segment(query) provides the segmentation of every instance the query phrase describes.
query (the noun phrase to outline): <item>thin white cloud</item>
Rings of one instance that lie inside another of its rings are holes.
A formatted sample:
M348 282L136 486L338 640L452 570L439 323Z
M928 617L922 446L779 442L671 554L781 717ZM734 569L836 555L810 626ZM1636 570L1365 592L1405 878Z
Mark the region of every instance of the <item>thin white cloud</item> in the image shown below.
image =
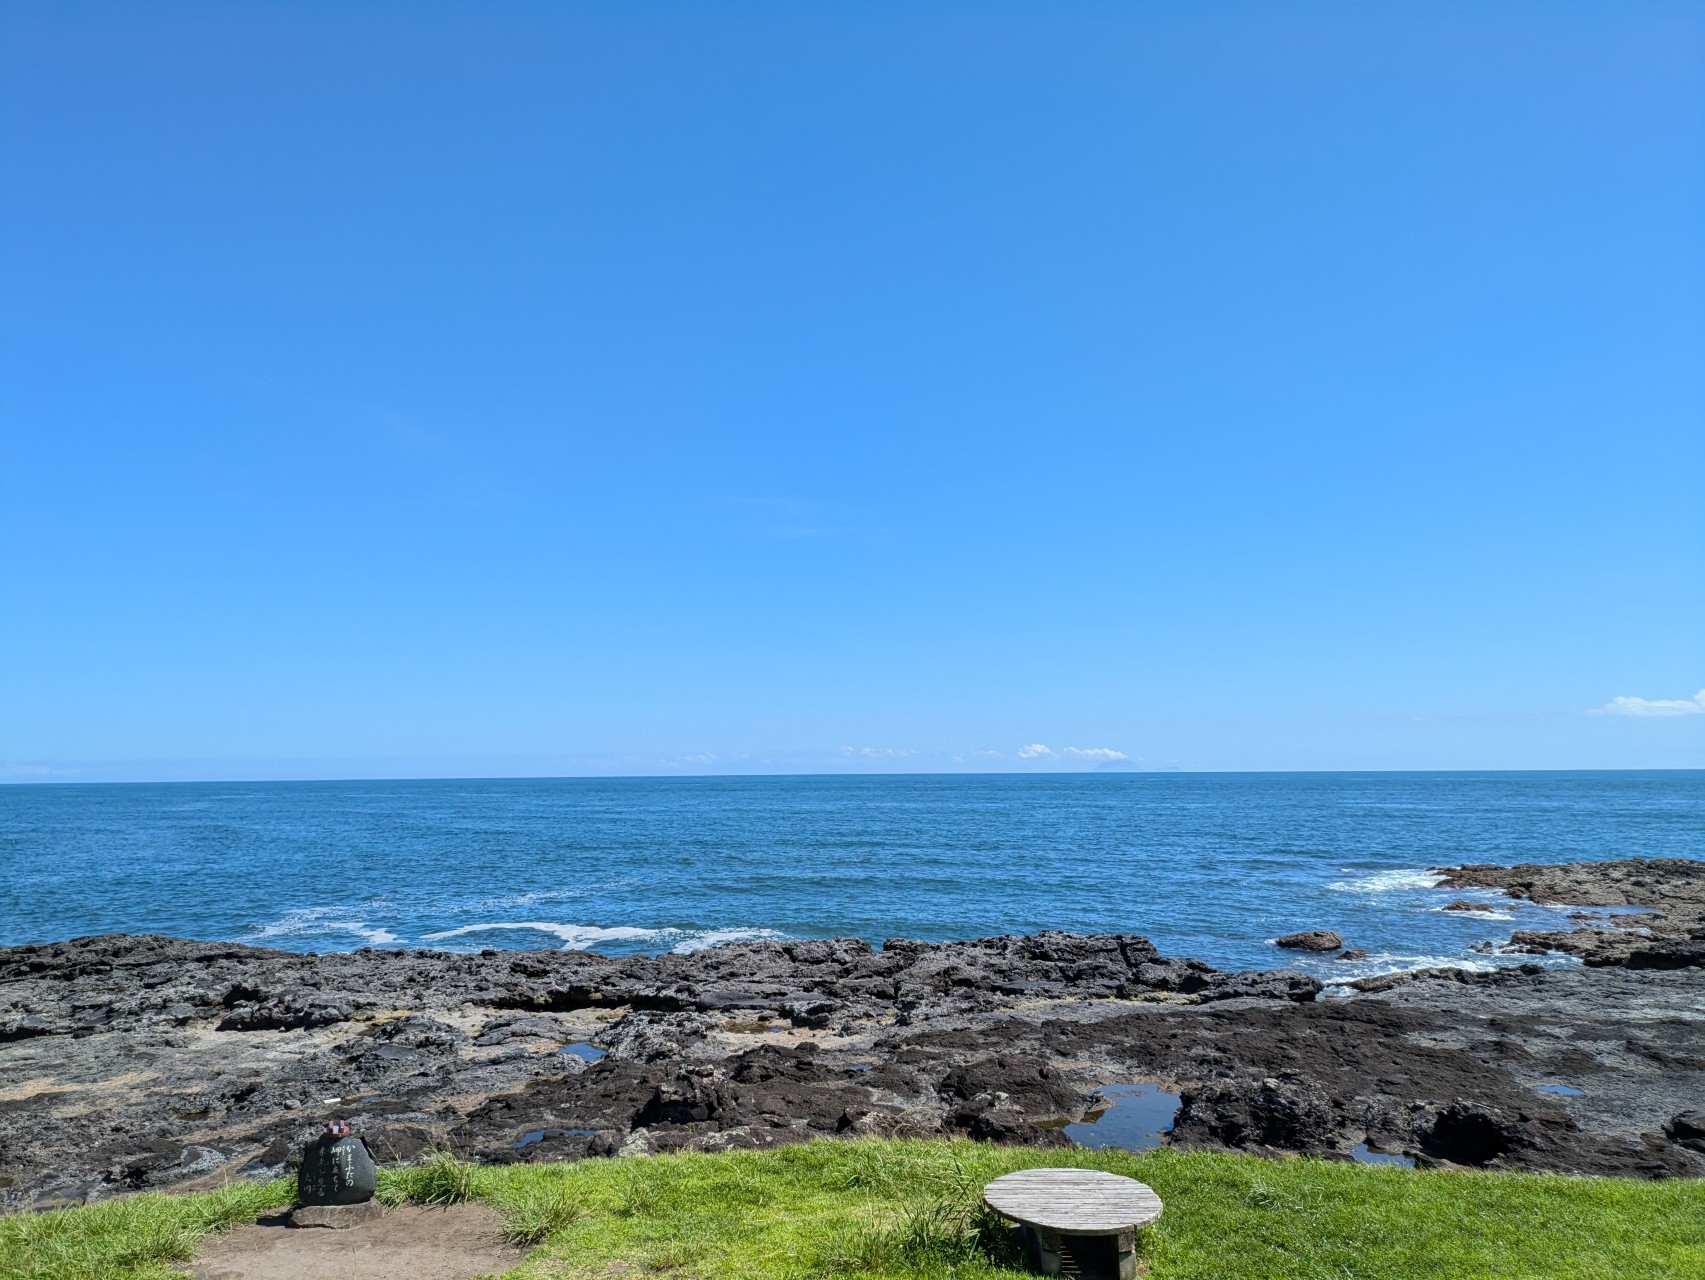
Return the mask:
M1594 711L1595 714L1641 717L1667 717L1697 715L1705 714L1705 688L1689 699L1647 699L1638 697L1620 696Z
M1127 754L1117 750L1103 747L1089 748L1066 747L1062 750L1064 755L1078 759L1105 762L1125 761L1130 759Z
M1052 749L1042 743L1032 743L1020 747L1017 752L1018 757L1022 759L1037 759L1049 757L1055 754Z

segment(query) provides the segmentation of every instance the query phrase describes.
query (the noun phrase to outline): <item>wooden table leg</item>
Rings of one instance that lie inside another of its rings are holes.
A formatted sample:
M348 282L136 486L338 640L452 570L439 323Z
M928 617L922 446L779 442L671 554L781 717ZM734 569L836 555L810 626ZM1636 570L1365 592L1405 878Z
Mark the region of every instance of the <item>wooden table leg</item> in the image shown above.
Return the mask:
M1062 1263L1060 1253L1060 1238L1058 1232L1039 1228L1034 1231L1037 1249L1037 1266L1039 1271L1046 1275L1061 1275Z
M1137 1262L1135 1248L1135 1230L1128 1230L1119 1233L1116 1240L1117 1254L1117 1272L1118 1280L1136 1280L1137 1272Z

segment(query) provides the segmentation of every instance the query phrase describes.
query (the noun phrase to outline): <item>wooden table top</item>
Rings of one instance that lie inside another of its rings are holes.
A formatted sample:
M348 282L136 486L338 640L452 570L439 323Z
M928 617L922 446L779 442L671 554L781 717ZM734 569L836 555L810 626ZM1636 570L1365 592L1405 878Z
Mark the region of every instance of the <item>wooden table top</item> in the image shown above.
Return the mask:
M1039 1168L1019 1171L998 1177L985 1187L984 1200L989 1208L1024 1225L1078 1235L1111 1235L1147 1225L1162 1215L1163 1203L1149 1186L1130 1178L1100 1171L1069 1168Z

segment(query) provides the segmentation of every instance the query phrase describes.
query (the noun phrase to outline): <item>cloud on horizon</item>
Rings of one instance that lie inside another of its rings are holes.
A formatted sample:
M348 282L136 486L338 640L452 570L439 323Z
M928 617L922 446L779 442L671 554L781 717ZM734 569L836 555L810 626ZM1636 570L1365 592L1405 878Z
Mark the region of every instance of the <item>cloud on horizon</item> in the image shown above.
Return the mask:
M1058 759L1063 758L1101 763L1125 762L1131 759L1126 753L1107 747L1084 748L1068 746L1057 751L1042 743L1031 743L1019 747L1016 754L1020 760Z
M1602 707L1593 710L1592 714L1643 717L1673 717L1705 714L1705 688L1689 699L1647 699L1638 697L1618 696Z
M0 779L13 778L41 779L51 777L67 777L76 775L79 771L75 769L61 769L46 765L21 763L0 763Z

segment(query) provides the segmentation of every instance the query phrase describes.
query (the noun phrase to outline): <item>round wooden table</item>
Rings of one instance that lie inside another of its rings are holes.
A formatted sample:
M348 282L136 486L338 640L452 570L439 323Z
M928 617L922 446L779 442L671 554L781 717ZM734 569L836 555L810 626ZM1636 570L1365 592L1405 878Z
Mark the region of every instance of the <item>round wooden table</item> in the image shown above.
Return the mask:
M1162 1201L1149 1186L1130 1178L1099 1171L1070 1168L1037 1168L1004 1175L986 1185L983 1200L991 1210L1022 1225L1036 1265L1044 1274L1057 1275L1062 1271L1061 1248L1071 1251L1073 1237L1111 1238L1119 1280L1135 1280L1135 1231L1157 1220L1163 1209Z

